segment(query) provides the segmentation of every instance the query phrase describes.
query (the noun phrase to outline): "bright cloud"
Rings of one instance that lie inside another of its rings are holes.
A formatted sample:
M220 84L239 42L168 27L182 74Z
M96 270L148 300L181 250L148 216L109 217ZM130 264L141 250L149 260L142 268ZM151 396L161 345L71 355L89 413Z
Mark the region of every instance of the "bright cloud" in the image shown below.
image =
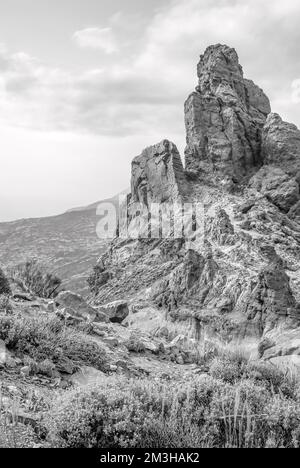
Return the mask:
M0 120L14 125L53 130L65 130L115 136L152 134L167 137L172 133L184 138L183 117L183 101L196 85L196 63L208 45L219 42L229 44L237 49L247 77L253 79L264 89L271 99L274 111L282 113L283 117L300 125L299 92L299 80L293 81L295 76L299 76L300 4L292 0L286 0L283 9L281 0L247 0L240 2L233 0L172 0L167 6L163 7L139 30L134 29L134 22L126 20L120 12L114 16L105 28L90 28L77 31L73 37L77 44L81 47L101 50L107 54L106 61L99 67L76 74L67 70L53 69L24 54L10 54L4 47L0 48ZM293 82L293 94L289 85ZM132 35L129 27L132 23Z
M97 28L88 28L75 32L73 36L73 40L82 48L88 48L102 50L107 54L111 54L118 51L119 47L113 32L110 27L102 28Z
M300 79L297 79L292 82L292 101L297 104L299 104L300 102Z

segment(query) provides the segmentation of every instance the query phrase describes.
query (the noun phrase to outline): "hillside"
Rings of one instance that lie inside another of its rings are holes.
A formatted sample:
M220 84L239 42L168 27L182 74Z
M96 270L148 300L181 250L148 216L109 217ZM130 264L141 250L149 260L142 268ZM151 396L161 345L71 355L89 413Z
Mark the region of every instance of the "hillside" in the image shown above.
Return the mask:
M7 267L20 263L29 258L37 258L43 262L63 280L63 287L83 293L87 291L86 280L89 271L99 257L99 253L104 252L107 246L107 241L97 238L96 227L101 218L96 213L97 206L102 202L97 202L86 207L76 208L57 216L32 219L24 219L6 223L0 223L0 264ZM118 197L102 201L112 203L118 207Z

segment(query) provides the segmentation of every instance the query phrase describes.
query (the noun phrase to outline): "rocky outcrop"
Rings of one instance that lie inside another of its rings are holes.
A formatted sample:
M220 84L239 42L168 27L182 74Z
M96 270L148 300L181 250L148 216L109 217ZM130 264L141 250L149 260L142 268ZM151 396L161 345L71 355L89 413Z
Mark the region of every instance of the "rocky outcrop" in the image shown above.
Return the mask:
M265 166L259 170L249 182L249 187L260 193L268 199L275 205L283 211L287 212L298 202L300 197L299 192L299 185L296 180L281 170L280 168L272 166Z
M233 245L236 241L234 229L229 216L227 212L223 208L218 208L212 221L210 229L210 234L212 241L217 243L220 245L227 245L225 244Z
M59 294L55 300L60 309L59 313L61 313L66 318L82 320L93 322L101 321L108 322L108 318L105 314L91 306L79 295L69 291L64 291Z
M158 144L145 149L140 156L136 157L132 163L131 195L132 195L131 201L141 203L149 208L152 202L157 203L163 203L179 199L184 195L186 188L186 184L183 166L179 153L175 145L168 140L164 140Z
M270 246L263 246L261 250L262 254L268 262L267 266L263 267L259 273L257 278L257 282L247 304L246 309L247 320L253 326L255 322L258 332L262 335L275 327L281 320L293 322L300 325L300 310L299 310L290 286L290 280L285 271L283 261L276 253L275 249Z
M278 166L288 174L295 177L300 183L300 130L293 124L284 122L279 115L274 113L269 115L263 130L263 141L262 150L264 162L266 164L272 164Z
M103 313L109 318L110 322L115 323L121 323L126 319L129 314L129 311L127 302L121 301L117 301L110 303L97 308L97 310Z
M109 250L101 259L93 282L96 306L117 300L128 302L129 312L126 323L150 330L154 324L166 329L174 321L184 335L192 335L201 342L208 337L213 341L242 343L256 354L261 351L261 344L268 341L268 337L282 329L300 331L299 287L300 255L300 205L298 164L297 129L271 114L269 100L253 82L244 78L235 50L225 46L217 45L208 48L200 60L198 67L199 86L186 102L185 111L187 134L186 167L184 172L179 154L175 146L166 140L145 150L132 164L132 189L130 199L132 205L136 202L148 208L153 201L163 205L173 201L199 203L206 208L203 230L196 231L197 223L193 224L195 235L191 243L182 236L148 238L148 228L141 236L129 239L115 239ZM129 225L134 224L139 216L132 215Z
M261 149L261 136L266 117L271 110L269 100L260 88L255 85L252 81L244 79L242 67L240 66L238 56L235 50L221 44L207 48L198 65L198 72L199 84L195 92L190 95L185 104L185 118L187 135L186 162L186 170L204 172L212 181L216 175L221 179L228 176L235 181L241 180L254 167L262 164Z

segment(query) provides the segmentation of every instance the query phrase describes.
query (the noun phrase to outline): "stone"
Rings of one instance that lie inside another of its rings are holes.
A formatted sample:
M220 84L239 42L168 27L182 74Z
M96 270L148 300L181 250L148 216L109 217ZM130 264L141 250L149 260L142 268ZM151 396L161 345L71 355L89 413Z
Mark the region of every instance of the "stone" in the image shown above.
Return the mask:
M94 321L97 316L97 310L91 306L87 304L83 297L79 295L69 291L64 291L58 294L56 299L56 303L62 308L67 308L71 316L86 320L87 321Z
M299 192L299 185L295 179L291 177L278 167L272 166L263 166L249 182L249 187L259 192L279 208L286 213L298 202L300 197Z
M108 318L110 322L115 323L121 323L126 319L129 314L129 310L127 301L123 301L119 300L121 301L117 301L103 305L97 308L97 313L99 314L103 314Z
M77 366L68 358L64 356L62 358L61 356L55 364L57 370L63 374L73 375L77 370Z
M107 345L112 348L115 348L119 346L119 342L117 338L111 337L106 337L101 340Z
M0 368L5 366L7 362L7 360L9 356L8 350L7 350L5 342L2 340L0 340Z
M300 170L300 130L293 124L284 122L278 114L271 113L268 118L263 129L262 152L264 163L278 166L284 171L290 175L296 177Z
M282 260L277 254L274 247L266 245L262 247L262 253L268 261L267 266L262 268L257 278L257 282L248 300L245 311L248 321L256 324L258 332L261 336L269 330L273 328L279 323L281 319L289 320L292 322L300 321L300 312L297 312L297 304L290 285L290 280L284 269L284 265Z
M178 356L176 359L176 363L180 365L184 365L185 363L184 359L182 355Z
M30 366L25 366L20 369L20 373L23 377L27 377L29 376L31 371Z
M181 159L178 150L174 144L168 140L164 140L158 144L145 149L140 156L136 157L132 163L131 196L131 203L140 203L150 208L152 202L157 203L163 203L177 200L184 195L186 188L186 183L184 171Z
M52 301L48 303L46 307L47 312L52 313L54 313L56 309L56 305L54 301Z
M235 50L225 45L218 44L209 47L201 57L198 66L198 72L199 84L195 91L190 95L185 104L185 120L187 135L187 145L185 153L187 171L198 171L203 177L207 176L212 180L230 178L234 181L239 181L250 172L253 168L262 164L261 152L262 130L268 114L271 110L269 100L260 88L255 85L252 81L244 79L243 71Z
M212 225L210 230L210 234L213 241L216 242L222 246L227 244L232 245L236 242L234 228L232 224L229 216L225 210L221 208L218 208L213 219Z

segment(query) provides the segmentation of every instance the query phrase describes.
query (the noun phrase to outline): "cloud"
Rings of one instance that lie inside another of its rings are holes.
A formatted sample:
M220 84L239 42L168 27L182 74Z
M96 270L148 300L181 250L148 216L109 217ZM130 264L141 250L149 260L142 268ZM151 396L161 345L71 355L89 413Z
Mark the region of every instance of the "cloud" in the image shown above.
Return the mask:
M295 79L292 83L292 101L297 104L299 104L300 102L300 79Z
M271 99L274 111L281 113L284 118L300 125L299 92L299 81L294 78L299 76L300 4L292 0L286 0L283 7L281 0L247 0L240 2L233 0L172 0L165 6L160 8L151 18L132 21L120 12L109 21L106 29L91 28L75 32L74 38L81 47L94 47L107 52L107 57L101 68L97 67L78 74L61 69L54 69L25 54L10 54L4 47L0 48L0 120L16 125L53 130L64 130L116 136L133 135L149 135L167 137L172 133L184 140L183 102L196 85L196 65L200 55L208 45L220 42L236 47L247 77L252 79L265 90Z
M119 47L111 27L102 28L89 28L83 29L78 31L73 34L73 39L79 47L84 48L88 48L101 50L107 54L111 54L118 51Z

